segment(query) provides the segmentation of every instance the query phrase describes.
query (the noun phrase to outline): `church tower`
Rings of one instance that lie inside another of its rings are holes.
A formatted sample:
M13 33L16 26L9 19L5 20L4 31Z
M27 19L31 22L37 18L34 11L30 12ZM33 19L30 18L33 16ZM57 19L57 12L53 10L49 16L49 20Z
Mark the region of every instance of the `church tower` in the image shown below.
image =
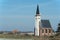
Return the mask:
M39 36L39 23L41 20L39 10L39 6L37 4L37 8L35 18L35 29L34 30L35 34L34 32L35 36Z

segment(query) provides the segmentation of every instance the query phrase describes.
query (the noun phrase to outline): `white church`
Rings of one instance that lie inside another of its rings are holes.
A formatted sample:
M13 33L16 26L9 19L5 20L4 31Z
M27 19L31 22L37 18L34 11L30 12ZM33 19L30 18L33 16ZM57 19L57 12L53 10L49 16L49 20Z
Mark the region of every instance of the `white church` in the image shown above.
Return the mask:
M37 8L35 17L35 21L34 34L36 36L51 36L53 33L53 31L49 20L45 20L41 19L41 16L39 12L39 5L37 5Z

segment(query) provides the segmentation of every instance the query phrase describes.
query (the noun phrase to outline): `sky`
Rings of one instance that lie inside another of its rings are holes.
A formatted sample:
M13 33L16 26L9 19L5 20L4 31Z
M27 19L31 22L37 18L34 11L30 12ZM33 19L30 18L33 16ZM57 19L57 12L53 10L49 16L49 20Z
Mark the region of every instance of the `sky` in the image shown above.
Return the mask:
M55 30L56 32L58 25L58 24L60 21L60 0L0 0L0 31L11 31L16 29L20 31L34 31L35 22L35 18L37 5L38 3L41 17L42 20L49 20L54 31Z

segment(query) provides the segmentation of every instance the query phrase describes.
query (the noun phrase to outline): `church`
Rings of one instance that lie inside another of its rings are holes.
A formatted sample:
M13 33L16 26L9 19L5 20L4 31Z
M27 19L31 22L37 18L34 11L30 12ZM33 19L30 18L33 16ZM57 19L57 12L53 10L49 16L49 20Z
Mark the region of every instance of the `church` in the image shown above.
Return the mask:
M35 17L35 21L34 34L36 36L51 36L53 33L53 29L52 28L49 20L45 20L41 19L41 16L39 10L39 5L37 5L37 8Z

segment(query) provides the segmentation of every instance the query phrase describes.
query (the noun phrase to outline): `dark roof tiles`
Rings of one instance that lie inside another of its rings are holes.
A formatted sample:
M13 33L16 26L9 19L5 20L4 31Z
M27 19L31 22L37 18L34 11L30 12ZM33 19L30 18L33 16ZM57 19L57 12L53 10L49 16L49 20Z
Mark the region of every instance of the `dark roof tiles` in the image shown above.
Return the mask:
M51 24L50 24L49 20L41 20L41 27L44 28L51 28Z

